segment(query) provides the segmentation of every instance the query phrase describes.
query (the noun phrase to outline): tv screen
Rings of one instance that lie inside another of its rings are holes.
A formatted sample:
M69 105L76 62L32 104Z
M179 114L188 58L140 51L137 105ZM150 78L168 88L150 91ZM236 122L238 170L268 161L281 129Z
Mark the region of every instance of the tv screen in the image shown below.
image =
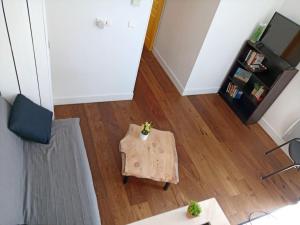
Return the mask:
M267 27L260 41L269 48L275 53L280 56L284 59L292 66L297 66L300 60L300 26L282 15L276 12Z

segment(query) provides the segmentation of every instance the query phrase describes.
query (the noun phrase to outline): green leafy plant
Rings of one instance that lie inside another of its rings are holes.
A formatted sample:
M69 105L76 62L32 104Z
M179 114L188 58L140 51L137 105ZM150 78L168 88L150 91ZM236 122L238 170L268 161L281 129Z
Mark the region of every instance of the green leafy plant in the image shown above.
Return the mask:
M197 202L193 201L192 200L189 204L187 211L189 215L194 216L192 217L196 217L199 216L202 210L200 206Z
M142 124L142 129L141 133L144 135L148 135L150 132L152 128L152 123L151 122L147 122L146 120L146 122Z

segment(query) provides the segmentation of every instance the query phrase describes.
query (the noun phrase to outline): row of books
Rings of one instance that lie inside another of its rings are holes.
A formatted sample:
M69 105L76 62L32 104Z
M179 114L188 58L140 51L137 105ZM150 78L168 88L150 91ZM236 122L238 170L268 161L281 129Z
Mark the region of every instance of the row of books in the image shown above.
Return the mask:
M247 83L251 77L252 75L252 73L246 70L239 67L236 71L234 75L234 78L243 82L243 83Z
M240 99L243 93L243 91L239 90L238 86L234 84L231 82L229 82L227 88L226 92L227 92L229 96L235 99Z
M267 69L262 63L265 57L264 55L253 50L249 50L249 51L245 59L245 63L249 66L251 70L256 72L257 71L262 71Z
M231 97L234 99L239 99L242 97L243 93L244 92L239 89L238 85L235 84L231 82L229 82L227 87L226 91L230 97ZM266 93L266 89L264 86L257 83L256 84L255 82L254 87L251 93L251 94L257 101L261 101L264 97Z

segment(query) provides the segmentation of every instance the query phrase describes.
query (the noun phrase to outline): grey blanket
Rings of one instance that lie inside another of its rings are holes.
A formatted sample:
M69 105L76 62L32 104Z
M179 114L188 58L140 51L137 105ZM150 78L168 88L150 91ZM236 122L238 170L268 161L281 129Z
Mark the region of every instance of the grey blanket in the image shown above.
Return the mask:
M25 223L33 225L37 224L66 225L70 224L75 225L100 225L100 220L96 197L91 174L79 124L79 119L55 120L52 129L52 137L49 145L45 145L28 142L24 142L24 165L26 173L25 176L25 185L23 213Z

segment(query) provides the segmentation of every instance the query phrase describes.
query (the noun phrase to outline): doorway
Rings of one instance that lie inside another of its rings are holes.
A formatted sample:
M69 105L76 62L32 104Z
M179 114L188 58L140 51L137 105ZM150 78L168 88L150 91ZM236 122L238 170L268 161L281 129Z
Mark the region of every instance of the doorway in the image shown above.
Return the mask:
M148 26L148 27L145 39L145 47L150 51L152 51L154 42L158 28L160 20L160 19L164 5L164 0L153 0L153 4L149 21Z

